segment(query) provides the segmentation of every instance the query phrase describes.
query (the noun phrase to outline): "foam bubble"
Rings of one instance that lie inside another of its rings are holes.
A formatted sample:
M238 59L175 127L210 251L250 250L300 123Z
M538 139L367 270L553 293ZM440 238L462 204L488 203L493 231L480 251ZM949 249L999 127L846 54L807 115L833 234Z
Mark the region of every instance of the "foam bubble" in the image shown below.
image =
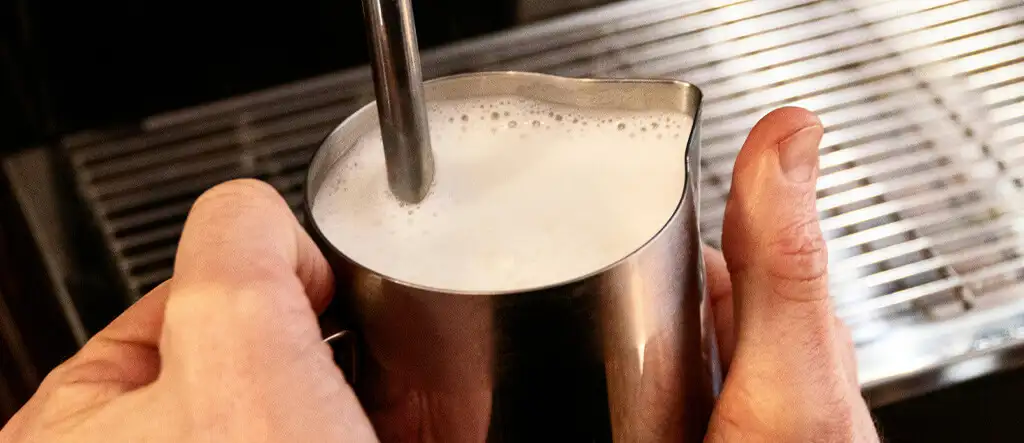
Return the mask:
M400 204L388 190L380 131L374 131L362 137L331 172L314 201L313 214L327 238L354 261L389 277L443 290L493 292L535 288L574 279L610 265L631 253L657 233L674 211L685 184L685 147L671 140L680 136L679 131L657 121L679 122L685 136L691 124L687 115L663 112L600 111L552 105L519 97L499 97L482 99L432 102L428 107L436 172L431 194L418 206Z

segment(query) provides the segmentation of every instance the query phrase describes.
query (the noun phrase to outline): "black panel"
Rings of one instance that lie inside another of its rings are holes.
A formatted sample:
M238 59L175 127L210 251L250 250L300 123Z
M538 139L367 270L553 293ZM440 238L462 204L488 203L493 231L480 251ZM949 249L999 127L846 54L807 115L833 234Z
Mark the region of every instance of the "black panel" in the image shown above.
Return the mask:
M304 0L259 2L236 0L202 1L198 0L77 2L57 0L0 0L0 116L19 129L17 134L0 135L0 147L40 141L45 135L134 122L147 115L194 105L363 64L367 55L360 0ZM440 0L414 0L422 47L426 48L511 26L514 15L514 1Z
M930 442L1020 442L1024 433L1021 420L1021 403L1024 398L1024 370L1016 370L970 381L939 391L878 409L874 413L886 442L895 443Z

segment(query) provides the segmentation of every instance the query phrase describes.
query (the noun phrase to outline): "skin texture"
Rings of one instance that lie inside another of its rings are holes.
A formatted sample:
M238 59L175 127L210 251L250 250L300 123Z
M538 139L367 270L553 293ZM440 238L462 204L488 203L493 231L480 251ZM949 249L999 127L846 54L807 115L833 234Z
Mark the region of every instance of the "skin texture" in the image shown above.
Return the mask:
M810 112L796 108L784 108L771 112L753 128L737 159L725 215L723 235L724 256L713 251L706 251L709 278L721 348L729 367L722 394L713 415L707 442L873 442L879 439L859 390L852 341L844 324L835 317L828 294L827 253L815 207L815 184L818 173L818 147L823 131L820 121Z
M315 314L329 303L334 280L325 260L294 218L285 202L270 186L250 179L221 184L203 195L190 212L176 259L174 277L147 295L97 335L79 353L50 373L32 399L0 432L0 443L59 442L374 442L378 439L321 337ZM706 439L710 442L875 442L879 440L858 387L852 342L844 325L833 314L827 292L827 256L814 205L818 145L823 130L817 118L803 109L785 108L770 113L754 127L737 160L723 233L724 255L707 247L705 253L719 341L729 372Z

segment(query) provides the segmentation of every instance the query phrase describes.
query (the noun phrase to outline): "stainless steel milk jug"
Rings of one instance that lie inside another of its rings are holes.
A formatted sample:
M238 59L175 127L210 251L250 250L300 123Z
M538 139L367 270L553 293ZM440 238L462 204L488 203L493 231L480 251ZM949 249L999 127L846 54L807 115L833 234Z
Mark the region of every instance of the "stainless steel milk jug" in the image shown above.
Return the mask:
M307 224L336 272L337 290L333 316L355 336L356 355L347 375L382 442L697 442L703 439L720 379L698 229L699 139L701 91L688 83L664 80L581 80L529 73L503 72L461 75L429 81L425 87L427 100L509 95L577 107L622 110L668 110L688 113L694 121L688 142L680 141L679 155L686 156L688 179L674 214L654 237L626 258L595 273L534 291L506 293L448 293L379 275L351 260L322 235L310 210L328 171L362 135L377 127L377 111L372 103L354 114L329 135L313 159L307 179Z

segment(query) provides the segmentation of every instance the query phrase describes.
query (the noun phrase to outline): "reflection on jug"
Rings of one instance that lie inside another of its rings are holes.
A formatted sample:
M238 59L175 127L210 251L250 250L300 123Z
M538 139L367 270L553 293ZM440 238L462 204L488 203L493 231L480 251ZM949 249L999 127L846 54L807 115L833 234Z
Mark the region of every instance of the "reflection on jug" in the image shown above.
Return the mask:
M375 108L371 104L352 116L330 135L312 161L307 186L307 221L336 271L339 301L346 325L360 339L353 384L382 441L482 442L487 441L701 441L720 379L705 293L696 214L700 91L687 83L651 80L582 80L527 73L481 73L438 79L425 85L437 174L429 196L416 206L399 202L389 193Z

